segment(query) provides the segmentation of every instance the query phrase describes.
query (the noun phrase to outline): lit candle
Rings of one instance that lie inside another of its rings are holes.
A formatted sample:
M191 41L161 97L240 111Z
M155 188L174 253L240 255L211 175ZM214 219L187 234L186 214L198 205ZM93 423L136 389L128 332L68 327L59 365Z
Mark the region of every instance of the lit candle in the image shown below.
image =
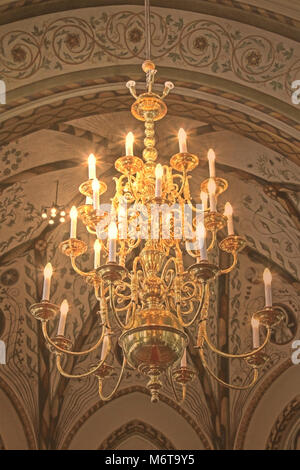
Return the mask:
M210 178L215 178L216 175L215 170L215 158L216 160L215 152L212 150L214 149L210 149L207 156L209 163L209 170Z
M209 198L210 204L210 211L212 212L216 212L216 185L214 179L210 178L208 185Z
M42 300L49 301L50 295L51 279L53 272L53 271L51 263L47 263L47 264L44 269L44 276L43 291Z
M96 269L100 267L101 248L101 245L99 239L96 239L95 243L94 244L94 269Z
M201 222L200 222L197 227L197 236L199 245L200 255L201 260L205 260L209 259L207 258L206 239L206 230L204 224Z
M234 235L233 218L233 210L231 205L228 201L225 205L225 209L224 214L227 218L227 225L228 235Z
M271 289L272 281L272 276L270 271L267 267L264 271L263 277L265 288L265 306L268 307L272 307L272 287Z
M107 352L109 344L109 340L108 337L107 332L106 330L102 345L101 356L100 361L103 361L105 359Z
M69 306L67 300L65 299L62 303L60 309L60 317L58 329L57 334L57 336L64 336L66 324L67 315L69 310Z
M89 196L87 196L86 199L86 205L93 205L93 199Z
M100 185L98 179L93 179L92 185L93 195L93 206L95 211L97 212L99 209L100 204L99 199L99 193Z
M161 198L162 194L162 182L163 172L163 168L161 164L158 164L156 167L155 172L156 180L155 193L155 197L157 198Z
M126 156L133 156L133 150L134 136L132 132L129 132L126 137Z
M109 262L116 262L116 242L118 233L117 226L115 222L111 222L108 228L109 248Z
M202 209L204 211L206 211L208 206L208 194L206 192L202 191L201 190L200 199L201 197Z
M77 218L78 214L77 210L75 206L74 205L71 209L70 213L71 223L70 234L70 238L76 238L77 232Z
M95 154L90 154L88 158L88 163L89 175L89 179L90 179L94 180L96 177L96 159L94 155Z
M180 128L179 132L178 133L179 145L180 153L187 153L187 141L186 143L187 137L186 133L183 128Z
M260 344L259 337L259 322L257 319L253 318L252 318L251 322L252 328L253 344L253 348L255 349L259 348Z
M184 351L181 361L181 367L187 367L187 354L186 349L185 347Z

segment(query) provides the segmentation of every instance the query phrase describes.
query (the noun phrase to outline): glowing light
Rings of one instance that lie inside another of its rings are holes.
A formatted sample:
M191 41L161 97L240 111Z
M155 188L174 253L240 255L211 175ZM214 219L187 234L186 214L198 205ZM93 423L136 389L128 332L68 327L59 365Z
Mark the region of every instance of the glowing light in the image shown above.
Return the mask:
M133 154L133 148L134 140L134 136L132 132L129 132L126 137L126 156L132 156Z

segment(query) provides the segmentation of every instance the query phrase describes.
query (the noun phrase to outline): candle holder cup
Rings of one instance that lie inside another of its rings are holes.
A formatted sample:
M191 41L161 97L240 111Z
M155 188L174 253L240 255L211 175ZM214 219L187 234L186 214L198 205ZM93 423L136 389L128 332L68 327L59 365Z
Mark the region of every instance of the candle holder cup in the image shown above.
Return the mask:
M242 237L235 235L229 235L219 243L219 246L222 251L226 252L231 254L240 252L245 246L246 244L246 240Z
M222 229L226 226L227 218L226 216L217 212L205 212L204 219L204 223L206 230L213 232L216 232Z
M116 170L125 175L133 175L142 170L144 166L144 164L142 160L138 157L134 156L122 156L116 160L115 165Z
M283 313L279 310L278 310L273 307L265 307L265 308L253 314L253 319L258 320L260 324L268 328L273 328L279 324L283 319Z
M71 340L65 336L63 335L56 335L52 340L53 343L60 348L65 350L66 351L70 351L72 348L73 344ZM55 348L54 346L49 343L48 342L47 346L50 351L50 352L58 354L60 354Z
M87 181L86 181L80 185L79 190L82 195L92 198L93 196L93 190L92 186L93 180L91 179ZM107 191L107 185L103 182L98 180L99 182L99 197Z
M228 187L228 183L225 179L217 177L213 177L215 178L209 178L203 181L201 185L201 191L206 192L204 193L209 193L208 189L208 185L210 181L210 179L213 179L215 181L216 187L216 191L215 193L217 198L220 194L221 194L226 191Z
M125 267L114 262L108 262L108 263L97 268L96 273L102 280L107 282L114 283L120 281L125 278L128 273L127 269Z
M181 385L185 385L188 383L193 381L196 376L196 375L195 371L187 367L180 367L172 372L175 382Z
M219 267L211 263L210 263L206 260L202 260L198 263L196 263L190 266L187 270L190 275L192 279L194 279L199 282L204 283L209 281L215 278L219 271Z
M59 247L63 254L70 257L77 257L83 254L87 251L87 245L84 241L74 238L70 238L70 239L63 241L59 246Z
M54 319L55 317L59 312L60 311L60 307L56 305L44 300L42 302L34 304L30 306L29 310L33 317L41 321L48 321Z
M175 154L170 160L170 166L175 170L183 173L191 171L197 167L199 163L199 160L197 156L188 152L182 152Z

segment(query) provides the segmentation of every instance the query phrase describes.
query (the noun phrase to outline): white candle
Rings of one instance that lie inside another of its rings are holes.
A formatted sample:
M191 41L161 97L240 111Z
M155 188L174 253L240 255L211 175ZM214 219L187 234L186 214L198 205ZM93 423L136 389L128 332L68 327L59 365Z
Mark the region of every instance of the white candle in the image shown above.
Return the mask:
M272 289L271 284L272 286L272 276L270 271L267 267L264 271L263 277L265 288L265 306L268 307L272 307Z
M224 214L227 218L227 226L228 234L229 236L234 235L233 218L233 210L231 205L228 201L225 205L225 209Z
M129 132L126 137L126 156L133 156L133 150L134 136L132 132Z
M116 242L118 234L117 226L115 222L111 222L108 229L109 247L109 257L108 261L111 262L116 262Z
M71 223L70 234L70 238L76 238L77 232L77 218L78 214L77 210L75 206L74 205L71 209L70 213Z
M210 178L215 178L216 175L215 170L215 161L216 157L215 156L215 151L214 153L213 149L210 149L207 156L209 163L209 170Z
M98 179L93 179L92 185L93 195L93 204L94 210L97 212L99 210L100 204L99 197L99 193L100 185Z
M253 344L253 348L255 349L259 348L260 344L259 335L259 321L256 319L252 318L251 322L252 328Z
M183 368L187 367L187 354L186 349L185 347L184 351L181 361L181 367L185 367Z
M187 153L187 141L186 143L187 137L186 133L183 128L180 128L179 132L178 133L179 145L180 153Z
M101 245L99 239L96 239L95 243L94 244L94 269L98 269L100 267L101 251Z
M162 196L162 182L163 172L163 168L161 164L159 164L156 166L155 173L156 178L155 193L155 197L157 198L161 198Z
M107 352L109 344L109 340L108 337L107 332L106 330L102 345L101 356L100 360L103 361L105 359Z
M216 185L214 179L210 178L208 185L209 198L210 204L210 211L212 212L216 212Z
M53 272L52 266L51 263L47 263L47 264L44 269L44 276L43 291L42 300L44 300L49 301L50 295L51 279Z
M123 240L127 238L127 209L126 205L120 205L118 209L118 222L119 234L119 238Z
M204 211L206 211L208 206L208 194L206 192L202 191L201 190L200 199L201 197L202 209Z
M60 310L60 317L58 329L57 334L57 336L64 336L66 324L67 315L69 310L69 306L67 301L66 299L62 302Z
M207 255L206 242L206 230L204 224L201 222L200 222L197 227L197 236L199 245L200 255L201 260L206 260L208 259Z
M88 158L88 163L89 175L89 179L94 180L96 177L96 159L94 155L95 154L90 154Z
M89 196L87 196L86 199L86 205L93 205L93 199Z

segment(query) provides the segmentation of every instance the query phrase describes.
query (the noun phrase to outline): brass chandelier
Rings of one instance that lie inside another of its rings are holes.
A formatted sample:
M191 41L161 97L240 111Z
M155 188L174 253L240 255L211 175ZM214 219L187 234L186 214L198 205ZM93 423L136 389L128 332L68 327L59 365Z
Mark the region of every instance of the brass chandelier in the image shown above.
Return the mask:
M172 157L169 165L156 164L158 153L155 147L154 123L166 115L167 109L164 99L173 87L172 82L166 82L162 97L153 91L154 79L156 72L154 63L147 59L142 66L146 76L146 92L137 97L134 81L129 81L127 85L135 99L131 111L134 117L145 122L145 134L143 160L133 154L133 134L128 134L126 141L126 155L116 159L115 167L121 175L116 181L116 190L109 213L102 210L98 199L106 192L106 184L96 178L96 164L94 155L89 156L89 180L80 185L79 191L87 198L85 204L71 210L71 237L60 245L62 252L69 257L73 268L92 287L99 305L98 315L102 333L95 345L87 350L76 352L72 350L72 342L64 333L69 304L65 300L60 307L49 302L52 268L49 262L45 269L43 298L40 303L32 305L30 310L33 316L42 322L42 330L48 347L56 356L56 364L60 373L66 378L81 378L93 375L98 378L100 398L105 401L110 399L118 389L126 365L139 371L150 379L147 385L153 402L158 401L162 384L160 375L167 372L176 400L181 401L185 398L187 385L195 376L195 371L187 365L186 350L188 343L187 329L196 323L198 327L197 346L204 367L218 382L227 387L242 390L250 387L258 380L258 369L265 364L267 357L263 351L270 338L271 329L281 321L281 313L272 307L271 274L267 268L264 275L266 306L252 316L253 350L246 353L235 355L218 350L211 342L207 331L210 285L218 276L229 274L236 266L238 253L246 246L244 238L234 234L231 205L227 202L224 215L218 211L218 198L228 187L227 181L215 175L215 154L211 149L208 154L210 177L201 183L202 205L200 209L192 204L189 186L189 173L198 166L198 157L188 152L185 132L181 129L179 133L180 152ZM226 358L241 358L254 371L251 382L240 386L225 383L210 369L205 356L205 347ZM86 372L78 375L70 375L63 370L62 361L63 356L80 356L89 354L101 347L101 359ZM94 250L94 269L84 273L77 265L77 258L87 251L87 244L76 237L77 229L77 217L83 222L89 233L96 235ZM115 388L107 397L103 393L103 382L115 371L111 361L112 339L113 335L118 335L118 342L123 352L123 362ZM220 250L232 255L232 264L226 270L209 261L209 254L217 244ZM50 338L47 329L47 322L54 319L60 310L60 319L57 336ZM185 207L191 208L193 214L189 235L185 234L185 220L182 216ZM153 207L170 209L165 218L160 210L154 221ZM227 225L228 235L218 243L217 233ZM260 346L259 325L266 327L266 338ZM193 261L185 267L184 256ZM178 398L177 386L182 388L182 397ZM101 253L106 262L101 264Z

